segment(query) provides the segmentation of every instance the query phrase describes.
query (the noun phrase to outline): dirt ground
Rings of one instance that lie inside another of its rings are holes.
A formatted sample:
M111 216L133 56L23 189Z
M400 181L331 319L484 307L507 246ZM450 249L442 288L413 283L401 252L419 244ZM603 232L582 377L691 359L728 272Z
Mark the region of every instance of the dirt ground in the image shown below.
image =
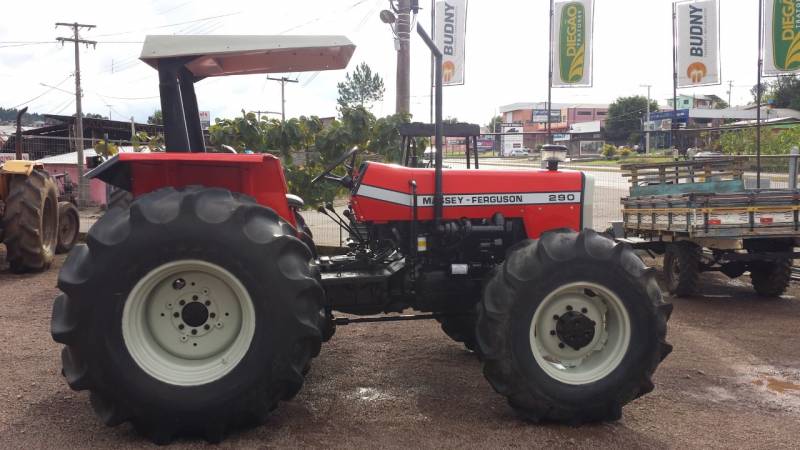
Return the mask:
M704 294L688 299L671 299L675 306L668 337L675 349L656 373L656 391L626 406L622 421L575 428L552 424L536 425L520 421L482 377L478 359L444 336L435 322L425 321L340 327L314 363L302 392L292 401L281 405L267 425L232 435L219 447L374 447L487 448L509 447L792 448L800 447L800 298L800 286L795 285L782 300L763 301L753 295L746 277L733 281L717 274L706 274L701 290ZM64 259L60 256L56 267L43 274L21 275L0 271L0 445L4 448L53 448L90 447L138 448L151 446L127 425L107 428L93 415L86 392L71 392L60 375L59 346L50 339L49 321L57 271ZM207 446L203 440L180 440L173 445L177 448Z

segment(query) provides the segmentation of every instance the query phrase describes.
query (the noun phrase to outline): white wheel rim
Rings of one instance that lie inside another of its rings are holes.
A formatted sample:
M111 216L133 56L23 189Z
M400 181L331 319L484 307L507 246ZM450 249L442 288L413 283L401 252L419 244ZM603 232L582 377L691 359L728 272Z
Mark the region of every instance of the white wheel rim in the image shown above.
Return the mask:
M551 377L560 382L575 385L588 384L604 378L619 366L629 346L631 331L629 315L619 296L609 289L596 283L586 282L576 282L561 286L549 294L541 303L533 315L530 330L530 346L537 364ZM557 326L561 323L564 330L567 317L574 318L584 316L579 320L588 325L583 318L595 323L591 327L591 340L576 349L566 343L575 344L574 338L570 338L568 333L558 333Z
M126 348L138 366L153 378L172 385L195 386L212 382L223 377L239 364L249 349L255 330L255 313L252 300L243 284L232 273L217 265L199 260L180 260L161 265L148 273L138 282L126 299L122 317L122 333Z

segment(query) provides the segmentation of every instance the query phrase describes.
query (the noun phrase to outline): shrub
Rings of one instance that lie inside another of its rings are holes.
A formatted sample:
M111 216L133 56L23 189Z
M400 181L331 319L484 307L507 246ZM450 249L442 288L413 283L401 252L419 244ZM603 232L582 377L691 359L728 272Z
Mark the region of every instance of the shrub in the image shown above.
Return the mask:
M602 148L601 153L606 159L610 160L614 159L617 153L617 147L612 144L605 144Z

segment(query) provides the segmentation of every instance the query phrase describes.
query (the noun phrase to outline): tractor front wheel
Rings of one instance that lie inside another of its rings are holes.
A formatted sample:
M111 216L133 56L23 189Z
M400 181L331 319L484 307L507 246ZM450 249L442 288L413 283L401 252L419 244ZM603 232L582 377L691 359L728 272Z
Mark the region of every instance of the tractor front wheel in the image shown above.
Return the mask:
M664 338L672 305L664 303L653 270L647 268L631 249L589 230L578 233L565 230L545 233L538 241L524 241L508 251L508 257L488 284L478 311L477 337L484 364L484 374L497 392L507 397L510 404L522 417L533 421L550 420L576 424L593 421L618 419L625 404L653 390L652 373L671 350Z
M62 352L63 372L71 389L89 391L93 409L108 426L131 420L136 429L157 443L166 443L178 435L200 435L211 441L220 441L231 428L262 423L280 400L289 400L303 385L303 370L320 349L324 293L309 264L311 257L308 247L295 237L295 230L272 210L255 203L251 198L221 189L192 187L178 190L169 187L138 198L129 209L112 208L90 229L86 244L74 247L59 275L58 287L64 292L54 300L51 329L54 340L66 345Z
M56 249L57 253L67 253L74 247L78 240L80 228L80 221L78 209L71 202L58 202L58 232L57 245Z

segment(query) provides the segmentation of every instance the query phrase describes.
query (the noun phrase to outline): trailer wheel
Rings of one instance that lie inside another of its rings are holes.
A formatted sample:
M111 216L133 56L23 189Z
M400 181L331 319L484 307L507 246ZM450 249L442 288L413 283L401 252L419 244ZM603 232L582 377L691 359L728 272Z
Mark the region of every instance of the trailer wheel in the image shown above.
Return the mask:
M751 280L754 289L761 297L778 297L783 294L788 287L791 281L792 269L792 260L789 258L781 258L774 261L760 261L751 263L749 268L750 272Z
M653 389L651 377L659 363L668 355L672 348L665 340L667 323L673 306L664 303L652 269L648 269L627 245L617 244L591 230L578 233L560 230L546 233L537 241L523 241L508 251L508 256L488 285L478 311L477 341L484 358L484 374L495 390L506 397L513 408L523 417L531 421L551 420L576 424L592 421L618 419L625 404Z
M7 250L7 259L12 271L19 272L30 270L38 271L47 269L52 263L56 249L58 230L58 212L57 189L54 181L45 171L34 169L29 176L13 176L10 183L8 196L1 227L4 231L4 240Z
M672 244L667 244L663 264L666 283L669 293L681 297L688 296L695 292L696 286L699 278L700 268L700 248L694 244L684 241L680 241Z
M166 443L178 435L200 435L213 442L220 441L231 428L262 423L279 402L295 396L303 382L303 370L320 349L323 291L309 265L311 256L307 246L295 237L295 230L272 210L255 203L251 198L221 189L192 187L179 190L168 187L138 198L129 209L113 208L90 229L86 245L75 246L59 275L58 287L64 292L54 300L51 328L53 339L66 345L62 352L63 372L72 390L90 390L93 409L108 426L131 420L136 429L157 443Z
M74 247L77 242L80 230L80 220L77 208L71 202L58 202L58 235L56 253L67 253Z

